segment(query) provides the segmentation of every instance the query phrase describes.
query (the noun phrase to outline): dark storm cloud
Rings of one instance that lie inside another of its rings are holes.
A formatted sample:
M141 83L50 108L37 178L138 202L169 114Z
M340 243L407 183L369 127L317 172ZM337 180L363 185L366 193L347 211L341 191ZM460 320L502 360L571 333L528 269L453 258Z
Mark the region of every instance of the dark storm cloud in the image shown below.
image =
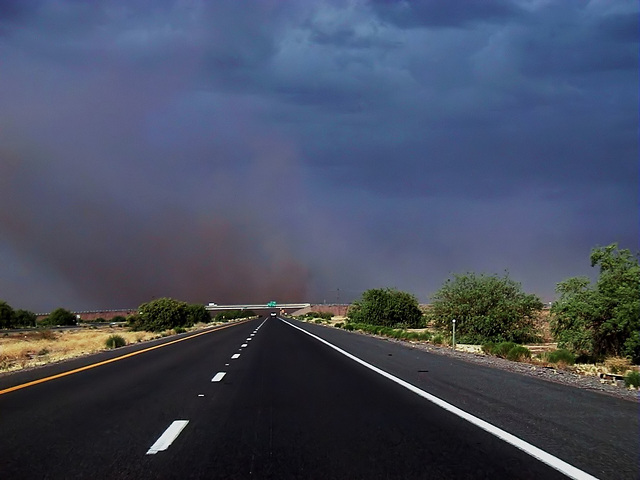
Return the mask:
M421 0L411 1L399 0L395 1L381 0L373 0L371 3L374 9L381 19L392 23L402 28L431 27L465 27L482 22L492 22L501 23L515 19L522 15L522 10L515 2L508 0L468 0L464 2L453 2L445 0Z
M222 1L106 2L98 4L70 1L2 2L0 13L0 156L0 257L7 268L0 276L0 287L21 306L44 309L69 301L80 307L134 305L155 296L170 295L194 301L333 300L339 287L345 300L372 286L398 286L426 299L453 270L511 271L528 289L549 297L557 280L587 272L590 247L615 241L632 248L637 244L637 5L633 2L341 2L289 2L272 0L251 2Z

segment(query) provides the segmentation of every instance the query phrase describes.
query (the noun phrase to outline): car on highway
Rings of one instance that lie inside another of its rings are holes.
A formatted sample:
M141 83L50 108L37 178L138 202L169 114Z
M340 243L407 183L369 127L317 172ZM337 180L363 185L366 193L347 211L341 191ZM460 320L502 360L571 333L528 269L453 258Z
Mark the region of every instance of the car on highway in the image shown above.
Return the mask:
M276 316L276 312L271 312L270 315L271 317L275 317Z

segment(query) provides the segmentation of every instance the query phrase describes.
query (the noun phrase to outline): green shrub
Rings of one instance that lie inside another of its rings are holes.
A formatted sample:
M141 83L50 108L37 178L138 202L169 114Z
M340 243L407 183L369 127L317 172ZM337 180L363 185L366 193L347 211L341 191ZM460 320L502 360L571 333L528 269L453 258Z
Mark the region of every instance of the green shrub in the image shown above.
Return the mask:
M434 344L439 345L443 343L443 337L441 334L437 334L434 338L433 336L433 340L432 340Z
M185 333L187 330L185 328L181 327L176 327L174 330L175 333L178 334Z
M512 350L517 345L513 342L502 342L498 344L497 344L494 349L494 355L495 355L502 358L506 358L510 350Z
M319 324L323 323L323 320L319 318L318 318L314 320L314 323Z
M339 322L334 325L337 328L341 328L345 325L341 322Z
M531 353L529 349L521 345L516 345L507 353L506 358L511 361L521 361L525 359L529 359L531 357Z
M126 322L127 319L123 316L119 315L115 315L111 320L111 322L122 323L122 322Z
M640 385L640 373L637 371L630 371L625 377L625 384L627 387L631 387L638 388Z
M543 359L551 363L557 363L555 364L563 363L567 365L574 365L576 362L576 357L573 353L566 349L558 349L547 353L543 355Z
M421 326L423 319L422 313L419 308L417 299L411 294L393 289L371 289L364 292L359 300L355 301L349 309L348 314L349 322L356 323L363 323L390 327L400 325L406 327L417 327Z
M76 315L69 311L63 308L58 308L49 314L49 316L40 322L43 325L54 326L61 325L59 326L75 325L77 321Z
M190 325L194 325L200 323L206 324L211 322L211 317L209 313L206 309L203 304L191 304L187 306L187 312L188 322Z
M490 342L487 343L483 344L481 348L482 348L483 353L487 354L488 355L494 355L496 343Z
M122 336L118 335L111 335L106 339L105 344L107 348L112 349L118 348L126 345L126 341Z
M184 302L168 298L160 298L144 304L139 307L136 324L136 329L158 332L174 328L180 326L192 326L188 314L188 305Z
M560 297L552 306L550 324L552 333L561 348L567 348L578 355L594 358L610 356L627 356L635 363L640 362L640 300L638 294L640 287L640 265L637 255L626 249L620 249L615 243L608 246L593 248L590 258L592 267L599 266L599 277L594 285L588 277L572 277L558 284L556 290Z
M482 344L488 342L499 342L503 341L526 342L532 340L537 336L533 319L544 306L537 296L523 292L521 285L505 275L504 277L471 273L462 275L454 274L452 279L448 279L438 292L433 295L431 308L428 317L435 327L443 331L452 332L452 320L456 319L456 331L460 338L464 338L466 343Z
M349 323L348 323L344 325L344 329L348 331L353 331L354 329L354 325Z

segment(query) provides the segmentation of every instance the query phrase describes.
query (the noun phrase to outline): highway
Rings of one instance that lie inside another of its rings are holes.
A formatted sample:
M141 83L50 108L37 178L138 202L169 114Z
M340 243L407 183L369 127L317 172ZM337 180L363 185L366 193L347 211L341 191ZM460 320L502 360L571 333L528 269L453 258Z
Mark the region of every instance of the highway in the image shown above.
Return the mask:
M185 334L34 370L0 376L0 478L25 479L91 478L338 479L452 479L456 478L525 479L584 478L615 479L638 479L638 404L436 355L395 343L345 331L277 318L264 317L196 334Z

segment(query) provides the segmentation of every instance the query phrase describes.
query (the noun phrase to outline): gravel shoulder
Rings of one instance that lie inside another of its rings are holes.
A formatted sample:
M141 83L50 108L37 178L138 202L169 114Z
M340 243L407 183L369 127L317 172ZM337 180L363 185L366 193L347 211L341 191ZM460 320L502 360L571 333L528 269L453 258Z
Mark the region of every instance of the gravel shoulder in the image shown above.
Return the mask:
M618 386L600 382L600 378L590 375L582 375L566 370L525 363L514 362L500 358L483 354L459 351L455 351L448 347L442 347L419 342L409 342L377 336L377 338L382 338L388 341L408 345L414 348L432 353L456 358L463 361L534 377L547 381L589 390L627 400L636 402L640 400L640 390L631 390L623 386Z

